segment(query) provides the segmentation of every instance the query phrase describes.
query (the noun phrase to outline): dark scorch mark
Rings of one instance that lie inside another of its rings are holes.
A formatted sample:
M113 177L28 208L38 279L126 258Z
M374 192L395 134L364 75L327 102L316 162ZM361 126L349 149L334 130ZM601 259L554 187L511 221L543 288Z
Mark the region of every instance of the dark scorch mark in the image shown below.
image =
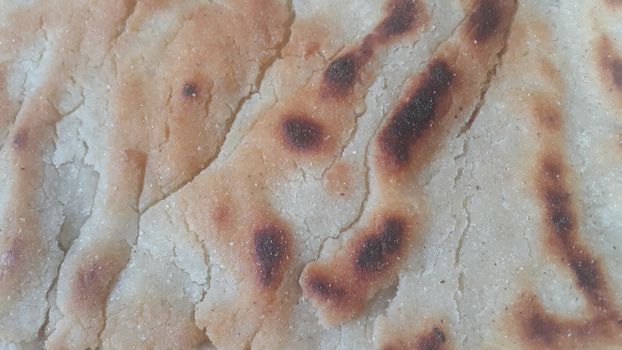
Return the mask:
M324 72L322 89L324 97L338 97L347 94L353 86L357 77L357 73L360 65L357 52L352 52L338 58L331 63Z
M498 0L481 0L478 4L475 10L468 19L472 39L477 42L482 42L493 36L496 32L501 22L501 13L498 6Z
M182 93L182 95L187 98L194 97L196 97L198 93L198 88L194 83L190 82L183 84Z
M289 115L284 118L282 122L282 133L285 144L290 148L292 148L297 151L307 151L316 149L321 146L322 141L324 138L324 134L322 126L308 117L293 115Z
M278 282L286 260L288 259L289 249L288 235L284 228L274 224L270 224L258 229L254 234L254 253L255 261L259 271L259 280L264 287L268 287Z
M449 87L456 76L450 69L447 63L443 61L434 61L423 74L418 87L408 100L399 107L391 118L388 124L382 131L379 138L380 150L388 155L392 160L399 164L407 163L410 158L410 148L433 124L441 98L449 91Z
M385 8L387 15L376 27L373 31L365 36L359 45L345 54L340 56L331 62L325 70L323 76L320 94L323 98L341 98L350 94L355 84L361 69L371 58L379 45L383 44L395 37L410 31L418 25L419 19L422 15L422 11L421 6L418 1L412 0L392 0Z
M418 13L417 9L419 5L415 0L398 0L396 1L391 1L386 8L386 9L389 14L378 26L375 31L379 36L382 41L394 36L407 32L414 27L416 22Z
M390 218L385 221L380 233L374 236L368 238L364 241L357 254L356 261L356 266L359 271L366 272L379 272L385 269L391 262L390 257L399 251L401 244L404 226L398 219Z
M441 350L447 348L447 337L443 329L439 326L435 326L424 333L419 334L415 337L411 339L404 339L396 341L381 348L384 350Z

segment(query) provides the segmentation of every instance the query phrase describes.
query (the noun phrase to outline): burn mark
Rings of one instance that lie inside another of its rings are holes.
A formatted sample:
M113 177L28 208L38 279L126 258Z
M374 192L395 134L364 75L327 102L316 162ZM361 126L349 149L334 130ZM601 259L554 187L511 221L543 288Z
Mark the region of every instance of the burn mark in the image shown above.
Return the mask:
M380 233L378 235L367 238L363 243L357 254L356 261L356 266L358 270L366 273L373 272L379 272L385 269L391 262L390 257L399 251L401 241L403 234L403 226L402 222L394 218L388 218L385 222Z
M574 272L577 279L580 287L585 290L591 290L591 291L600 289L601 285L600 273L599 269L595 260L591 259L582 259L578 257L569 262L571 267Z
M316 295L324 300L328 300L337 301L343 299L347 294L345 289L339 286L335 282L328 279L320 275L316 275L309 278L307 283L308 289L312 295Z
M567 177L568 168L561 153L558 149L557 143L561 142L561 138L557 130L548 130L548 148L541 156L537 164L538 170L536 180L537 192L544 210L543 221L548 247L573 273L577 288L583 293L589 307L587 317L572 319L558 317L545 311L537 297L531 294L517 304L515 315L518 319L522 341L538 348L556 349L573 348L583 344L598 342L606 342L614 338L613 335L620 334L620 326L616 323L620 318L620 313L612 302L602 267L599 261L593 257L579 236L579 228L575 206Z
M306 151L318 148L321 144L324 137L323 127L309 118L301 116L286 116L282 122L282 132L285 144L298 151Z
M383 347L384 350L404 350L408 349L417 350L439 350L446 349L448 340L444 330L439 326L435 326L430 329L417 335L416 338L397 341L389 345Z
M441 350L446 342L446 337L444 332L438 327L435 327L427 333L421 336L417 341L415 349L420 350Z
M603 272L597 260L590 256L587 249L579 239L575 213L571 193L566 189L567 185L565 177L565 168L560 154L554 153L543 157L540 161L541 177L539 183L542 203L545 209L545 224L554 249L573 271L577 284L593 306L598 307L603 306L606 287Z
M341 251L324 262L314 262L307 265L304 270L300 279L300 283L305 297L311 299L315 306L322 310L321 315L324 323L337 324L351 319L361 312L368 300L381 288L394 277L402 254L407 251L409 220L397 213L390 214L385 213L372 218L371 227L355 234L354 238L348 241Z
M472 39L476 42L484 42L495 34L501 21L501 13L498 5L498 0L480 0L476 9L470 16L468 20Z
M350 94L357 80L360 70L370 59L376 50L377 46L385 43L390 39L410 31L418 26L420 22L423 22L423 11L420 4L417 0L391 0L385 8L387 14L385 18L377 25L373 31L365 36L359 45L347 53L337 58L331 62L324 72L320 92L320 96L324 98L340 98Z
M622 99L622 56L614 48L609 38L602 36L597 45L597 50L599 58L599 69L601 77L606 84L610 86L610 90L616 92Z
M19 151L24 149L28 146L29 138L29 131L28 129L20 128L15 135L13 139L13 148L15 151Z
M376 30L379 35L383 39L404 33L413 28L417 18L417 9L419 5L415 0L394 0L389 3L387 7L388 16L380 23Z
M512 320L512 328L518 320L518 333L523 343L530 344L531 348L558 349L577 348L582 345L613 344L620 341L619 336L622 328L618 321L620 314L612 311L600 313L586 319L575 319L559 317L547 312L534 294L529 293L526 297L514 306L514 314L517 320Z
M570 193L564 192L554 188L545 192L545 203L548 213L549 224L558 237L565 242L574 227L572 217L572 213L569 207L570 201Z
M322 97L340 97L349 93L353 87L356 80L359 67L361 63L359 62L356 51L355 51L337 58L328 66L324 72L322 86Z
M523 332L525 333L526 338L530 339L534 342L549 346L553 344L559 337L561 333L560 325L555 322L550 316L541 312L534 312L527 315L522 325Z
M261 227L254 234L254 256L256 264L258 268L259 278L260 283L266 288L279 283L281 273L284 268L285 262L289 257L289 243L287 231L278 225L272 224Z
M422 77L418 87L408 100L399 107L379 136L379 144L382 151L387 154L398 164L406 163L410 158L410 148L433 124L441 98L446 95L455 76L446 62L438 60L432 63Z
M187 98L195 97L199 94L199 90L195 83L191 82L188 82L183 85L182 91L182 95Z

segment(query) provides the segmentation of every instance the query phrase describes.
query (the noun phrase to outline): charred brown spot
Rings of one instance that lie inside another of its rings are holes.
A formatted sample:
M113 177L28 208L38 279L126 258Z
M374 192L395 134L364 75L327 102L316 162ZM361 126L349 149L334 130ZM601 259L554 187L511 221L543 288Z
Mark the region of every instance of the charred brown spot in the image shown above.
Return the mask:
M391 261L389 257L397 253L401 245L404 227L401 221L394 218L389 218L384 224L381 231L378 235L367 238L363 243L357 254L356 261L357 269L365 272L380 271L384 270Z
M610 65L610 69L614 84L619 88L622 89L622 60L618 57L617 57L613 59Z
M550 316L539 310L536 310L528 315L527 316L522 326L523 330L526 334L526 338L533 342L537 342L542 344L549 345L553 344L560 334L561 333L560 326L550 318Z
M416 344L415 349L420 350L441 350L447 339L444 332L438 327L434 327L433 329L419 338Z
M469 25L472 32L473 40L477 42L481 42L486 40L492 36L496 32L501 21L501 13L500 13L497 0L481 0L474 11L469 18Z
M396 341L391 344L382 347L383 350L439 350L446 349L448 340L444 331L440 326L435 326L430 329L423 332L410 339L403 339Z
M22 150L26 148L28 144L29 138L29 130L27 129L19 129L15 135L13 139L13 149L16 150Z
M325 97L340 97L350 92L356 80L359 67L359 64L356 52L351 52L340 57L331 62L325 71L323 76L322 95Z
M510 332L514 332L518 321L518 334L522 342L531 345L529 348L563 349L578 348L588 344L590 349L600 344L614 344L619 342L620 328L618 321L621 314L610 305L586 317L572 318L557 316L551 313L547 312L536 296L530 292L518 303L514 307L513 318L508 319Z
M308 288L312 295L316 295L322 299L327 300L331 300L336 301L341 299L346 296L346 290L328 279L321 276L313 276L307 281Z
M407 101L400 106L392 117L389 123L381 133L379 141L382 150L387 153L398 163L406 163L410 157L410 148L424 133L428 129L432 127L440 99L447 93L455 75L450 69L447 63L443 61L436 61L429 66L428 70L424 75L421 85Z
M578 260L571 261L570 264L576 275L580 286L586 289L597 289L599 286L599 272L596 267L594 260L586 260L576 259Z
M559 154L554 154L544 157L541 161L541 173L542 199L546 214L546 224L551 236L556 238L552 241L556 250L574 273L577 285L584 293L591 305L601 307L605 301L604 296L606 289L602 271L596 259L592 258L587 249L580 241L577 230L576 217L573 208L571 193L566 189L566 183L564 177L564 165Z
M562 245L566 245L570 234L575 229L574 220L574 216L571 201L571 194L565 190L565 186L562 172L563 164L561 164L558 156L550 156L544 158L541 163L543 200L547 215L549 225L557 236L561 241Z
M382 21L378 27L377 31L382 38L390 37L404 33L410 30L414 25L416 21L416 10L418 5L415 0L394 0L396 1L391 1L387 7L388 16Z
M183 85L182 91L182 95L187 98L193 97L197 96L199 91L198 88L195 83L189 82L188 82Z
M619 52L615 50L611 40L605 36L602 36L598 43L596 48L598 53L599 60L598 68L603 81L607 84L610 90L622 95L622 57Z
M541 163L541 167L543 171L543 175L545 176L545 180L550 183L559 183L561 179L562 174L562 170L563 164L561 164L559 160L555 157L550 156L543 159Z
M282 131L286 144L298 151L312 150L320 146L324 137L324 134L322 126L307 117L297 116L287 116L282 123Z
M562 192L561 189L551 189L545 193L545 202L548 212L549 223L559 237L563 240L568 239L568 236L574 227L572 217L572 213L569 206L570 202L570 193Z
M264 226L255 232L254 237L254 256L259 272L259 280L263 286L268 287L278 282L279 278L289 254L288 249L289 245L287 232L280 226L272 224Z

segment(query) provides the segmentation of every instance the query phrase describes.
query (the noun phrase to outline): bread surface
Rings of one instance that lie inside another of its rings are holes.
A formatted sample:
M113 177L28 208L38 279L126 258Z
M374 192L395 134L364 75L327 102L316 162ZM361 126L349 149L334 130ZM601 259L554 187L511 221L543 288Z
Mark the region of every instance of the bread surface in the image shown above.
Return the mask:
M533 0L290 0L126 0L24 1L0 0L0 349L622 349L622 21L622 2L614 0L545 1Z

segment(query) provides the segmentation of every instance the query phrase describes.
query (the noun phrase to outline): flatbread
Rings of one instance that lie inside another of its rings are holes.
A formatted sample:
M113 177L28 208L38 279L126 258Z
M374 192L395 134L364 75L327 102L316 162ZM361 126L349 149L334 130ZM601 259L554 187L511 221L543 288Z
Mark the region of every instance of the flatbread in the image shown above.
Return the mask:
M138 1L4 1L0 6L0 348L15 349L561 349L622 349L622 26L619 20L622 4L614 0L564 2L528 0L386 0L339 2L322 0Z

